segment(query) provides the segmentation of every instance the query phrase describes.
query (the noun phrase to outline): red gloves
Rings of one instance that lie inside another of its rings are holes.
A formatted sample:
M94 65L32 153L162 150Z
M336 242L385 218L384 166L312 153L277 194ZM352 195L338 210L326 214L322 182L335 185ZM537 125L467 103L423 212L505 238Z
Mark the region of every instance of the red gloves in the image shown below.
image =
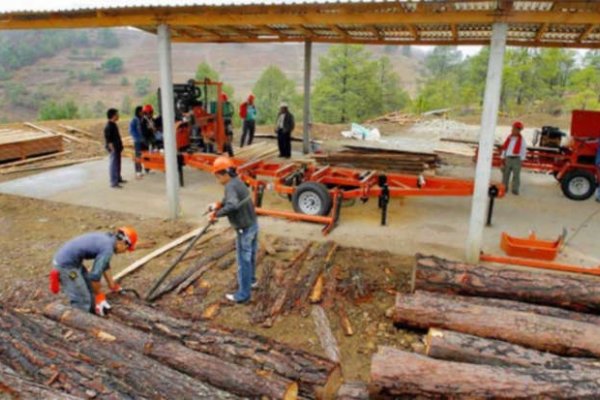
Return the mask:
M52 269L49 275L49 288L52 293L57 294L59 293L60 289L60 274L59 270L55 269Z

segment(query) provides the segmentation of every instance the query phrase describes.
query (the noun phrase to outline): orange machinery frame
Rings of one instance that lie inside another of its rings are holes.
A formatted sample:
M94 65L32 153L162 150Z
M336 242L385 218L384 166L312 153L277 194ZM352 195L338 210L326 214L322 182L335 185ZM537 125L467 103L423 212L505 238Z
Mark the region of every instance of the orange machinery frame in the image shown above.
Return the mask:
M237 158L233 158L236 169L241 179L253 189L254 200L258 214L295 220L325 224L324 235L335 227L339 219L342 200L359 199L366 201L370 198L377 196L382 213L381 224L385 225L387 221L387 206L391 197L420 196L472 196L475 184L468 180L444 177L426 177L394 173L384 173L376 171L362 171L350 168L308 165L290 162L283 164L271 161L248 161ZM262 197L266 189L271 189L280 194L291 196L296 189L296 185L305 182L314 182L324 184L328 189L334 204L328 216L310 215L292 212L273 210L262 208ZM211 172L213 162L219 155L202 153L182 154L184 165L207 172ZM502 184L492 184L490 190L490 207L488 217L488 224L490 223L494 197L504 197L505 190ZM161 154L155 154L151 164L143 164L151 169L155 163L164 169L164 161Z

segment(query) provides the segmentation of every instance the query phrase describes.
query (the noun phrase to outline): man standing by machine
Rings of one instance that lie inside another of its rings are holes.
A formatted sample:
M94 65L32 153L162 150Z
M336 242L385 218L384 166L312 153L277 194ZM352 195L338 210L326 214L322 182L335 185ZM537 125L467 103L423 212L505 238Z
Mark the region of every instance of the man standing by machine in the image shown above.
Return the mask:
M152 104L145 104L142 109L143 113L141 120L141 130L143 139L148 149L152 150L156 150L156 136L155 138L156 129L153 117L154 111Z
M240 106L240 116L243 122L243 127L242 132L241 143L240 147L242 147L246 144L250 145L252 144L255 132L255 127L257 114L257 110L254 104L254 95L250 94L246 102L242 103Z
M249 190L236 174L235 166L230 158L222 156L216 159L213 164L213 173L218 181L225 186L225 195L221 203L215 203L209 206L209 221L214 221L218 218L226 216L237 234L236 243L236 249L238 269L237 275L238 281L238 288L236 293L226 294L226 300L237 303L245 303L249 301L251 296L251 289L256 287L256 259L258 243L258 226L256 213Z
M121 175L121 155L123 148L123 146L117 123L119 116L118 110L114 108L110 108L107 112L107 123L104 129L105 144L106 148L109 153L109 167L110 183L112 188L122 188L121 184L126 182Z
M130 122L129 127L129 133L132 138L134 146L134 164L136 176L136 179L141 179L143 175L142 174L142 168L140 160L141 154L144 148L143 140L141 130L142 106L137 106L135 109L134 115Z
M137 232L132 227L120 227L113 233L92 232L79 236L65 243L55 254L53 262L54 268L50 274L50 286L52 291L57 294L60 289L68 296L73 307L102 316L111 308L101 288L101 278L104 277L111 291L119 292L123 289L114 281L110 272L110 262L113 255L135 250L137 239ZM91 270L87 270L83 263L86 260L94 260Z
M278 140L279 157L286 158L291 158L291 135L295 127L294 116L289 111L287 103L283 102L280 105L280 110L276 120L275 132Z
M521 133L524 127L522 122L517 121L512 124L512 131L505 141L502 147L503 171L503 183L507 191L509 186L511 175L512 173L512 186L511 190L514 195L519 195L520 187L520 177L522 161L526 159L527 145Z

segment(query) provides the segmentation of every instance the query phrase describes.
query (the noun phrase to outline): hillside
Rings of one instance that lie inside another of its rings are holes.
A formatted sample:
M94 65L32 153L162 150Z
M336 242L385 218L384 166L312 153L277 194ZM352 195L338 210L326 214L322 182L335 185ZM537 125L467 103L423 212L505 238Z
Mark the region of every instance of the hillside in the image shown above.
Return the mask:
M152 92L158 83L158 66L155 36L134 29L116 29L116 33L120 43L119 47L103 49L96 59L82 58L81 53L91 53L88 49L75 50L67 49L59 51L53 56L41 59L31 65L25 66L14 72L10 80L0 82L0 120L5 122L37 119L38 113L36 106L20 104L10 101L7 91L11 85L24 84L28 97L63 102L71 99L89 116L99 116L107 106L122 108L124 97L129 97L132 105L141 102L144 96L136 95L135 84L136 79L146 77L150 79ZM193 77L198 64L205 61L220 73L222 80L234 87L236 99L241 99L249 92L264 69L270 65L279 66L301 89L303 72L303 44L173 44L173 72L175 81L183 82ZM403 55L399 47L383 46L370 46L369 51L376 56L388 54L408 93L416 92L417 76L424 54L414 49L410 58ZM102 72L101 63L112 57L121 57L124 62L122 71L114 74ZM318 58L327 51L329 46L316 44L313 48L313 77L318 77ZM86 75L95 75L95 79L86 79Z

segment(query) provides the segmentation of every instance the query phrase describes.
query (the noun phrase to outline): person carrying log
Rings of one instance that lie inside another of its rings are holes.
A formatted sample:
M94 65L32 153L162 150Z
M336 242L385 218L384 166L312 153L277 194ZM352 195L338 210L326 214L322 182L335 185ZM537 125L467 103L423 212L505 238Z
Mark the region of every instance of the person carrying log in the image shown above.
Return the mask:
M101 279L103 275L111 292L119 292L123 289L115 282L110 271L110 262L113 255L135 250L138 236L136 230L130 227L120 227L113 233L92 232L78 236L64 244L56 253L53 260L54 267L50 274L50 289L55 294L61 290L69 297L71 306L99 315L104 316L111 307L101 289ZM83 264L85 260L94 260L90 272Z
M222 156L217 158L213 164L213 173L218 181L225 186L225 195L221 203L212 203L208 208L209 214L209 221L214 221L218 218L226 216L237 234L236 243L236 251L238 267L237 277L238 281L238 289L236 293L225 295L227 300L237 303L245 303L249 301L251 296L251 289L257 287L256 273L256 259L258 243L258 226L256 212L251 198L251 194L247 187L238 177L232 159Z

